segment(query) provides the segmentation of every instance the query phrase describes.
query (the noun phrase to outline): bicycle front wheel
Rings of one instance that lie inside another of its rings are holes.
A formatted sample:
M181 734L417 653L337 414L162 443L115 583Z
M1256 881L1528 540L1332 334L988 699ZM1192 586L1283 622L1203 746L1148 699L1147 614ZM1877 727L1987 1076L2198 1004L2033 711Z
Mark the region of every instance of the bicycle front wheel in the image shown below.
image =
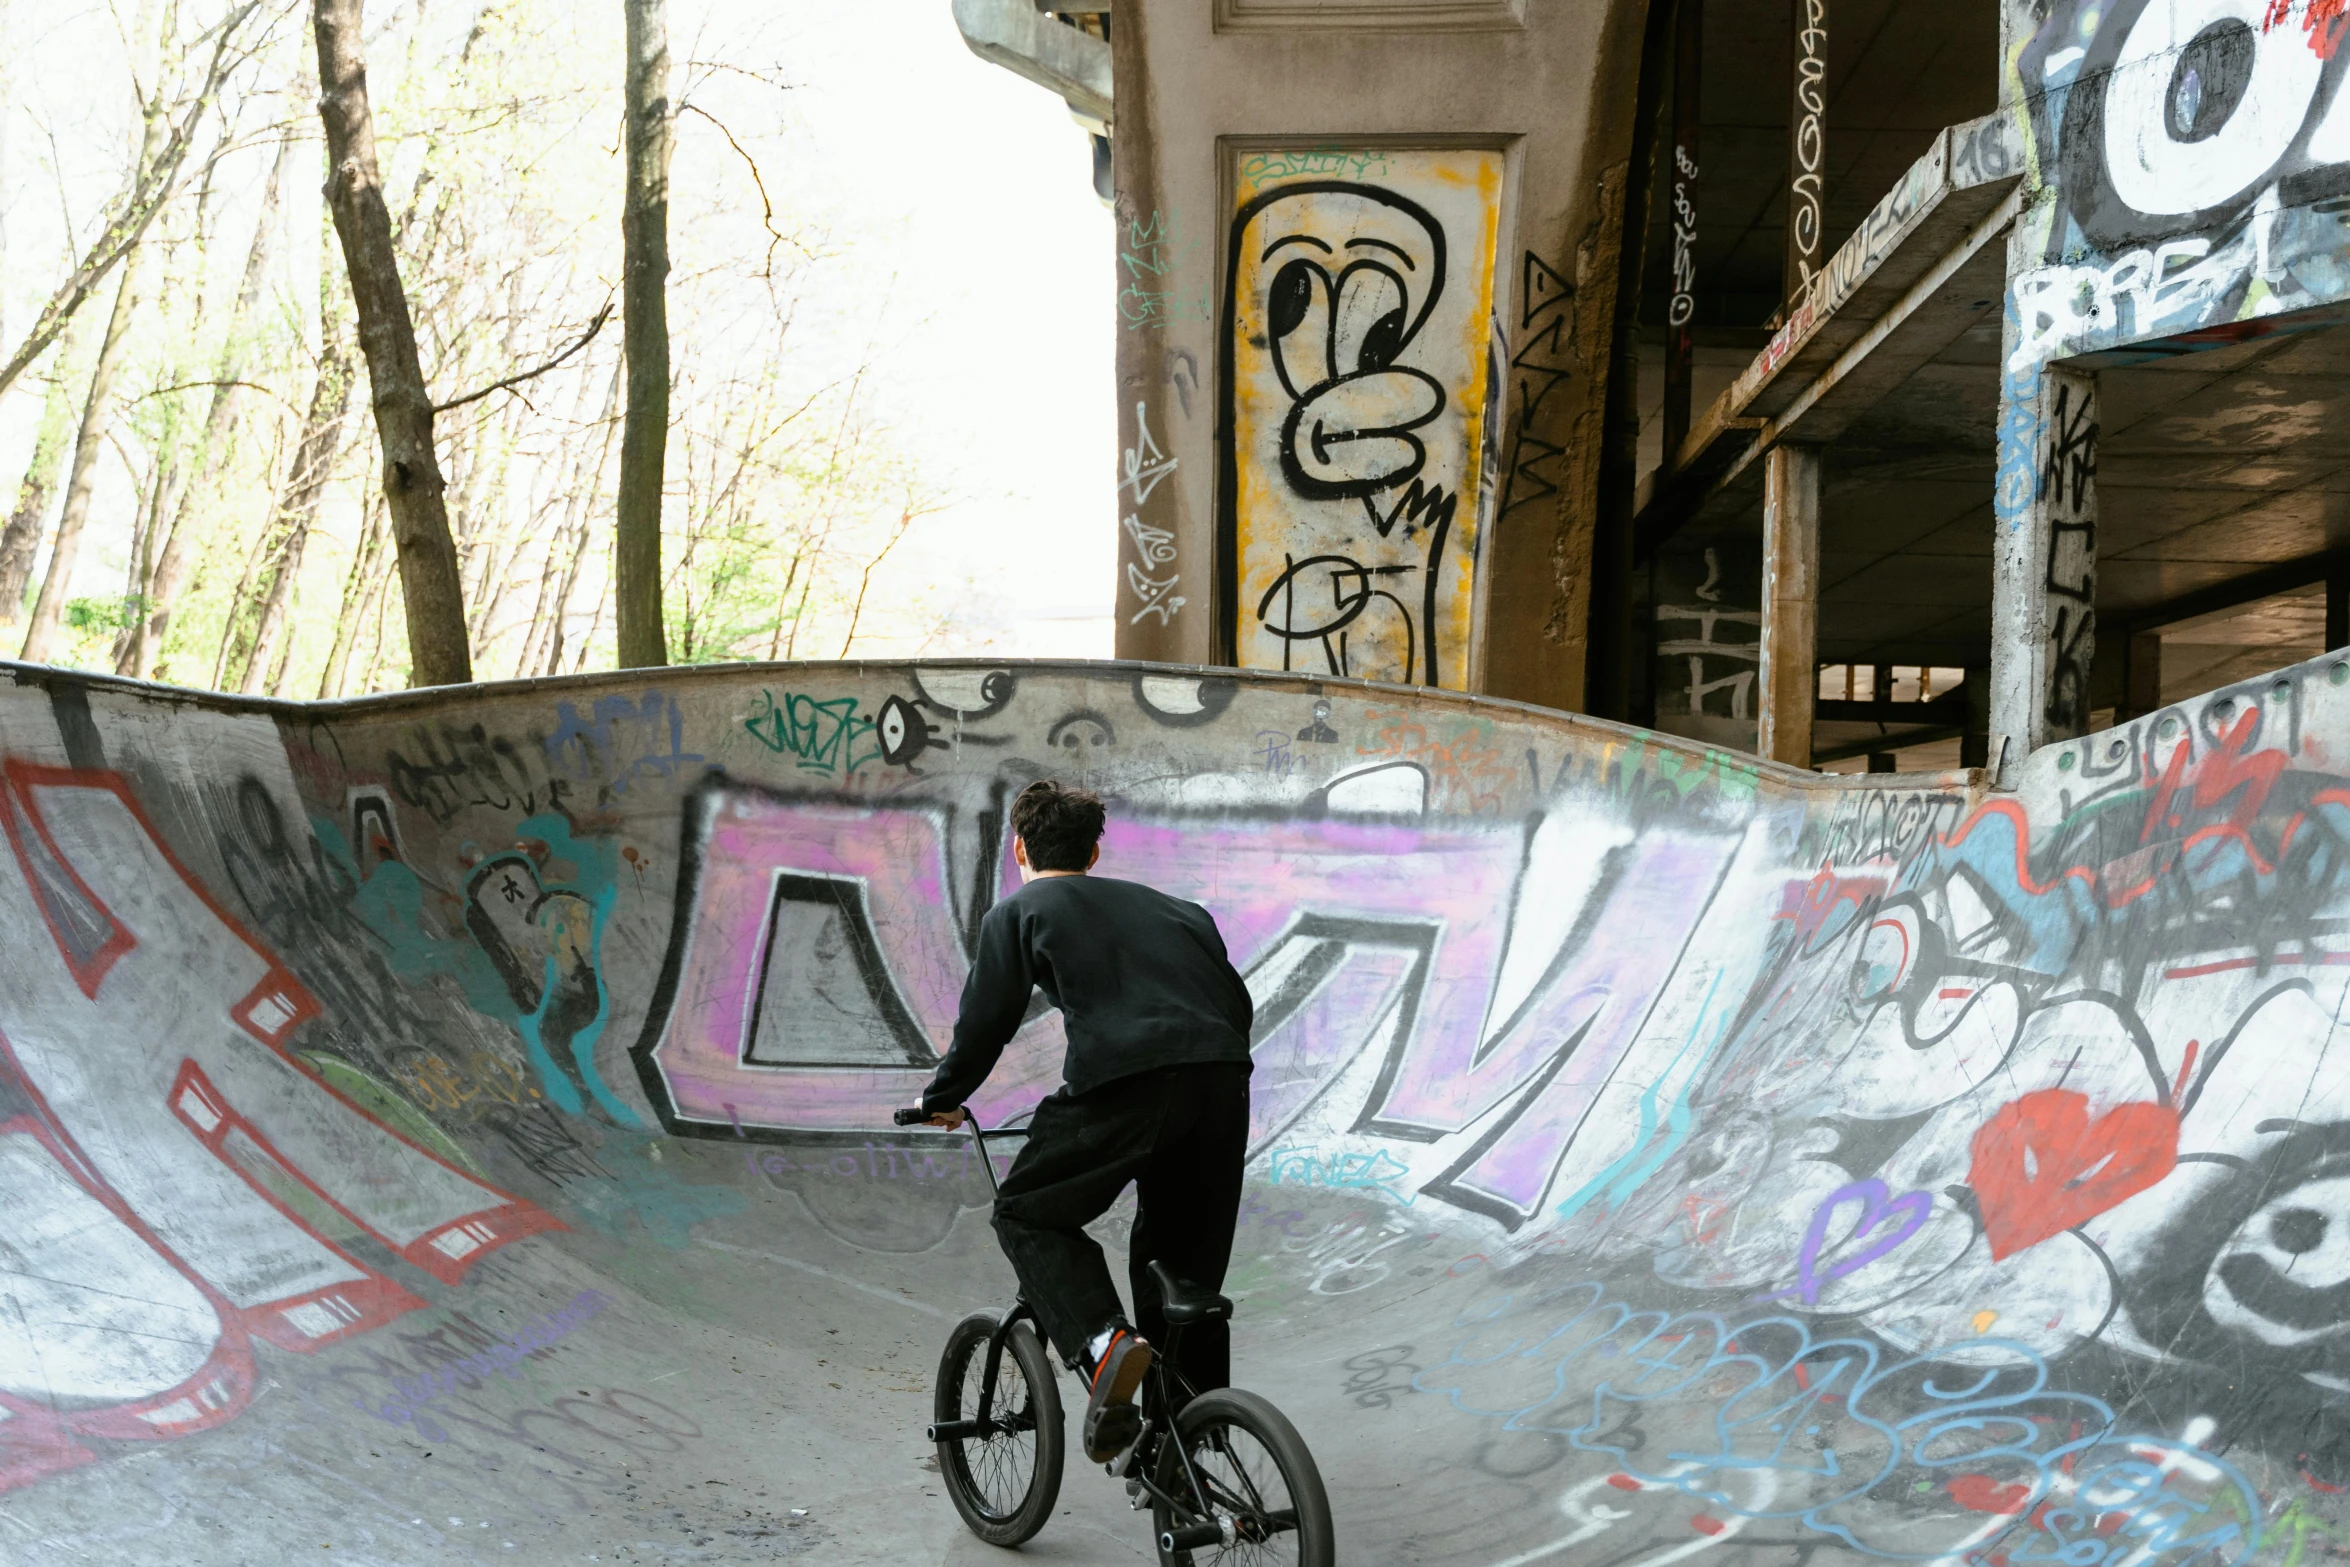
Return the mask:
M934 1395L935 1417L940 1424L975 1421L987 1432L937 1442L940 1475L958 1512L975 1535L994 1546L1015 1547L1035 1535L1051 1515L1062 1482L1065 1435L1062 1407L1045 1350L1028 1322L1016 1323L1006 1338L991 1398L984 1386L988 1346L999 1325L999 1317L983 1311L964 1318L952 1331L942 1359Z
M1188 1475L1172 1441L1162 1446L1158 1469L1159 1489L1187 1505L1188 1517L1154 1502L1153 1513L1163 1567L1334 1567L1334 1532L1326 1493L1315 1460L1291 1422L1265 1398L1242 1390L1221 1389L1200 1395L1185 1406L1176 1423L1183 1451L1192 1457ZM1215 1527L1217 1542L1180 1546L1179 1532Z

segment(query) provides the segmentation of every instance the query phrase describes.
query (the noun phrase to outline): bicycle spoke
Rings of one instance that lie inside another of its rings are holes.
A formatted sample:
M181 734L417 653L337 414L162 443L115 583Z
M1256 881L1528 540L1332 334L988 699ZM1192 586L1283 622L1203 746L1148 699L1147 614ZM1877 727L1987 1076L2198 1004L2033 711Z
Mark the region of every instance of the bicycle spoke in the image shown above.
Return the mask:
M961 1460L984 1511L995 1517L1007 1517L1016 1512L1028 1495L1036 1463L1035 1436L1037 1425L1034 1397L1017 1362L1007 1354L999 1364L994 1402L984 1412L980 1407L985 1370L984 1353L975 1353L965 1367L962 1406L991 1420L995 1430L991 1438L968 1437L960 1444Z
M1192 1554L1195 1567L1229 1564L1233 1567L1265 1567L1297 1561L1297 1511L1275 1457L1245 1431L1222 1425L1209 1432L1192 1455L1204 1496L1215 1513L1236 1519L1244 1537L1230 1547L1196 1548Z

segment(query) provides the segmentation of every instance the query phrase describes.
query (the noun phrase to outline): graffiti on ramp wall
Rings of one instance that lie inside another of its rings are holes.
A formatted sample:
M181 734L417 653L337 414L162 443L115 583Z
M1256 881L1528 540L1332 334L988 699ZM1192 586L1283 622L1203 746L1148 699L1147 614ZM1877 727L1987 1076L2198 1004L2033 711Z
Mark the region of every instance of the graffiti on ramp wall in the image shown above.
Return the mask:
M268 1356L361 1337L463 1280L479 1256L570 1217L604 1222L614 1177L577 1132L626 1126L594 1090L665 1135L745 1144L745 1180L847 1164L928 1075L948 1037L978 918L1012 881L1003 814L1022 781L1053 772L1111 794L1105 868L1199 899L1215 913L1258 1005L1252 1172L1266 1192L1362 1204L1345 1257L1458 1233L1465 1304L1379 1385L1440 1397L1465 1431L1543 1435L1644 1495L1683 1493L1733 1534L1783 1528L1901 1559L2037 1560L2243 1561L2285 1488L2350 1476L2336 1404L2350 1389L2350 1097L2336 1021L2350 1002L2350 793L2327 740L2350 727L2350 669L2323 661L2037 756L2019 794L1980 800L1955 787L1797 785L1730 758L1565 721L1342 687L1103 672L805 669L789 683L812 701L916 709L933 744L820 776L741 727L784 684L705 682L655 738L662 752L722 758L726 771L647 772L619 745L561 754L576 797L537 776L529 694L467 718L506 782L411 805L380 783L415 746L406 717L338 719L335 768L296 766L325 876L298 900L274 892L275 816L226 788L242 923L156 824L205 820L102 769L7 765L0 912L16 960L0 983L0 1136L8 1323L0 1328L0 1479L21 1486L124 1442L194 1435L247 1409ZM456 995L518 1054L492 1092L412 1069L390 1074L417 1102L359 1096L305 1042L421 1025L358 998L361 952L415 996ZM887 1205L977 1201L945 1151L914 1139L826 1223L897 1246ZM993 1121L1018 1115L1058 1081L1059 1023L1040 1010L978 1108ZM477 1138L547 1178L554 1210L512 1198L450 1155ZM1318 1252L1277 1250L1312 1273L1304 1302L1336 1298ZM678 1207L671 1241L721 1206Z
M13 937L0 1003L0 1147L10 1199L0 1207L11 1307L0 1319L0 1485L88 1461L77 1435L148 1441L200 1431L237 1415L255 1395L254 1339L304 1354L376 1327L425 1304L411 1291L354 1255L345 1242L365 1235L433 1278L455 1283L481 1255L557 1223L412 1143L349 1100L289 1047L318 1001L183 868L117 774L8 764L0 777L0 810L10 855L0 866L0 923Z

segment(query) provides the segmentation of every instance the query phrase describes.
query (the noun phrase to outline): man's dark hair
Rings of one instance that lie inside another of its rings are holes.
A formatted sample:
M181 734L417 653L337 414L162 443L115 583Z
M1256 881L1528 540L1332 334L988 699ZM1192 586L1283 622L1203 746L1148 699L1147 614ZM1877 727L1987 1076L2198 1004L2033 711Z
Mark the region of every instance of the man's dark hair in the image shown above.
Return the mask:
M1088 869L1092 854L1105 828L1106 814L1102 799L1092 792L1066 787L1054 780L1040 780L1029 785L1014 801L1011 811L1011 827L1026 847L1030 868L1037 870L1082 872Z

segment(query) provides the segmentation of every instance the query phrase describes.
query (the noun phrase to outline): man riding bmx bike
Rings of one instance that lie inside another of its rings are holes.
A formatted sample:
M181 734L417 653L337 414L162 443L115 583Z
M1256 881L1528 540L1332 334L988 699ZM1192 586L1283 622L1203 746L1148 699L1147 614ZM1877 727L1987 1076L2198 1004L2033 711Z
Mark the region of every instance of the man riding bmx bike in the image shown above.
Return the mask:
M1015 799L1010 818L1025 884L985 915L950 1047L920 1101L931 1125L953 1129L1027 1015L1033 990L1063 1012L1067 1040L1062 1087L1039 1104L995 1206L993 1223L1027 1300L1064 1362L1086 1376L1091 1390L1081 1435L1089 1459L1107 1463L1136 1439L1142 1422L1134 1397L1167 1330L1153 1259L1182 1280L1220 1290L1234 1240L1249 1127L1252 1003L1207 909L1135 883L1092 875L1107 814L1096 794L1040 780ZM1128 1269L1135 1317L1126 1318L1101 1250L1083 1228L1106 1212L1131 1180L1138 1190ZM1218 1320L1191 1327L1181 1347L1180 1368L1197 1391L1229 1386L1229 1324Z

